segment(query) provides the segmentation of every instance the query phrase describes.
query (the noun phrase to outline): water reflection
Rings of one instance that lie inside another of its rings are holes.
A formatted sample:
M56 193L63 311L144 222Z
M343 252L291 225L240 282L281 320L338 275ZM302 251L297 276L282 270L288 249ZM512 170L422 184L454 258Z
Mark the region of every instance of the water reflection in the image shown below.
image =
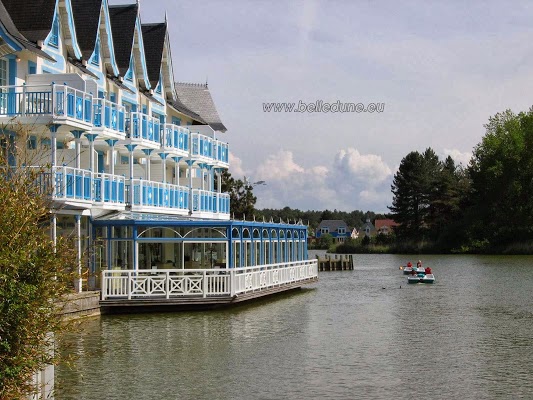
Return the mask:
M529 292L533 286L533 257L424 256L424 263L431 266L437 277L436 285L409 285L397 269L408 261L407 257L386 255L356 255L356 270L321 273L319 284L312 289L261 303L224 311L101 317L86 323L84 334L73 339L79 356L77 373L60 367L56 378L63 386L55 399L251 399L290 399L313 398L327 399L386 398L404 399L421 398L444 399L533 397L533 384L529 378L533 373L533 300Z

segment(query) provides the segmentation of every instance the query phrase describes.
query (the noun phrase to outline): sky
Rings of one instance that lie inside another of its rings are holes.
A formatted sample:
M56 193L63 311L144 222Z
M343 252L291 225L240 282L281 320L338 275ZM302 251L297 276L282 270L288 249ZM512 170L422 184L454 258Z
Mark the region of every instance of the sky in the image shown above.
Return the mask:
M451 155L459 164L467 165L474 147L484 136L484 125L490 116L507 108L517 112L529 109L533 101L533 2L396 1L228 1L140 0L142 23L161 22L167 14L176 80L184 82L207 82L227 132L218 136L230 144L230 171L234 177L267 182L254 188L258 208L334 209L385 212L392 201L390 186L402 158L412 151L422 151L431 146L441 158ZM319 102L385 103L383 111L374 113L264 112L263 103L276 102ZM129 1L110 1L119 5Z

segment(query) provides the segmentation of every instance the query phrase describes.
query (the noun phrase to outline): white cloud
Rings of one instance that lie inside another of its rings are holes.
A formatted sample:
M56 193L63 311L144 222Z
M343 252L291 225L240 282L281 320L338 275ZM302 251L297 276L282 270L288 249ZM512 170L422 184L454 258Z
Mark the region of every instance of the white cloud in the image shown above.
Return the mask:
M469 165L470 160L472 157L472 153L470 152L462 152L457 149L444 149L443 154L444 152L444 157L451 156L453 160L454 160L456 164L461 164L465 167Z
M360 154L358 150L353 148L349 148L340 150L335 157L334 164L334 168L342 175L346 175L351 178L353 178L371 185L379 184L380 183L391 175L391 170L386 163L382 160L381 156L373 154Z
M267 185L255 187L255 193L258 198L257 208L281 208L287 206L304 209L329 209L352 210L357 209L381 211L386 211L386 206L390 204L390 181L392 173L387 164L379 156L371 154L360 154L358 150L351 148L339 151L328 160L323 157L322 161L331 165L317 165L308 168L295 162L292 151L282 150L270 155L250 173L253 180L265 180Z
M284 179L296 173L301 173L305 172L304 168L295 163L293 159L293 154L291 151L279 150L278 152L267 157L267 158L263 163L259 165L256 171L256 178L267 181Z
M230 167L229 170L233 177L237 179L243 179L243 178L246 174L246 173L242 166L242 160L231 152L229 152L229 163Z

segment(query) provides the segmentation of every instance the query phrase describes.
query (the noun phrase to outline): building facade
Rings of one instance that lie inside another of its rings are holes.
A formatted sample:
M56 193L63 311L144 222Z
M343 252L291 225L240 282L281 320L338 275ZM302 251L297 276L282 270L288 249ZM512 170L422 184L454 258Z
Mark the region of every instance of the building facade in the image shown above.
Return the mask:
M327 234L331 235L335 242L341 243L350 238L356 238L358 234L355 229L350 229L346 223L342 220L322 220L316 230L316 238L319 239L322 235Z
M38 3L0 0L0 143L11 167L22 168L45 167L40 184L51 193L50 227L52 237L75 234L79 243L80 269L93 276L102 270L113 269L131 270L157 268L232 268L307 260L307 230L303 224L281 224L230 220L230 195L221 191L221 175L229 166L229 146L224 137L226 129L217 112L207 84L179 83L174 74L173 63L167 17L162 23L142 24L138 4L110 6L106 0L46 0ZM21 159L15 149L25 148L25 158Z

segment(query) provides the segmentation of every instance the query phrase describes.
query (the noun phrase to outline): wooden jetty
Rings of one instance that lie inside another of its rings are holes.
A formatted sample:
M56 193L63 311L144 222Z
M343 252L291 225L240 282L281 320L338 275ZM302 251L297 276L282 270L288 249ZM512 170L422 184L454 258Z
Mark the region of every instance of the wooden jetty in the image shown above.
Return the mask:
M318 271L327 271L350 270L354 270L353 255L339 254L327 254L323 257L317 256L318 267Z

